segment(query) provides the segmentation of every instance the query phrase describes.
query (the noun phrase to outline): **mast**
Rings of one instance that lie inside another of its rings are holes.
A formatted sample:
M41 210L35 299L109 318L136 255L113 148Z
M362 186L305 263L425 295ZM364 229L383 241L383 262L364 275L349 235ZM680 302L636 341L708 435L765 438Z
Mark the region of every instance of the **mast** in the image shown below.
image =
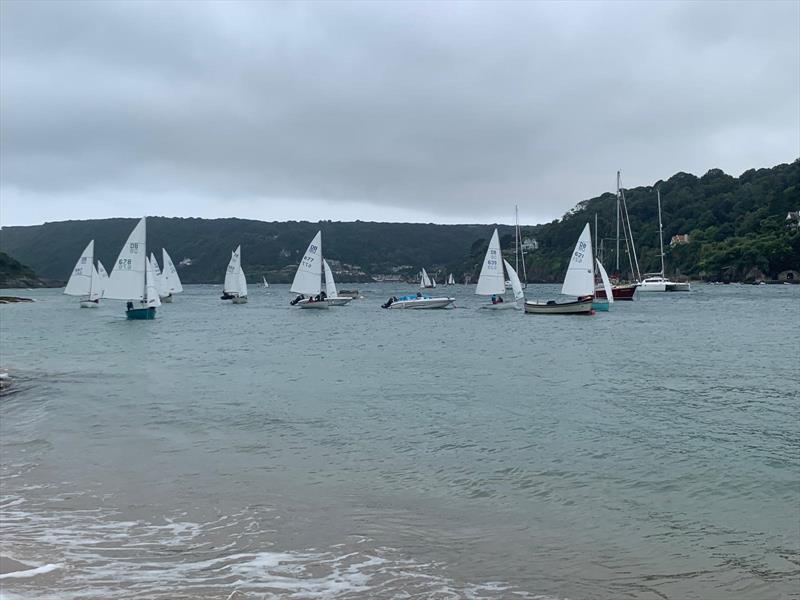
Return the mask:
M616 259L616 270L618 276L619 274L619 259L620 243L619 245L620 221L621 216L620 207L620 171L617 171L616 207L616 251L615 255Z
M659 223L659 238L660 246L661 268L661 276L665 277L664 253L663 240L663 229L661 213L660 191L660 187L658 187L657 190L658 207Z
M598 242L599 238L598 229L598 215L596 211L595 216L595 223L594 232L595 236L594 243L595 246L594 251L594 256L595 260L599 260L598 247ZM592 267L595 275L597 270L594 263Z
M624 191L621 192L623 210L624 208L625 219L627 222L626 245L628 237L630 238L629 257L629 261L632 260L631 268L632 276L635 274L637 282L642 279L635 248L635 247L629 215L627 209L627 203L624 195ZM633 268L634 263L636 270L634 274Z
M518 205L515 205L515 271L518 272L519 270L519 235L518 212Z

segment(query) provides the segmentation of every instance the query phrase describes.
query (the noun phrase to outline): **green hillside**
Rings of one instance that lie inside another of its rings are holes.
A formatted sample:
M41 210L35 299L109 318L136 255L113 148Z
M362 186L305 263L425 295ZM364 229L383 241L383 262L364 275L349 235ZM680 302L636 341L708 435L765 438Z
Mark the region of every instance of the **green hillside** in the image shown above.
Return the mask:
M750 170L735 178L715 168L701 177L681 172L664 181L655 182L652 187L638 187L625 191L636 250L642 273L660 270L656 187L660 187L667 273L711 280L745 280L755 278L760 271L769 279L787 269L800 269L800 230L787 219L787 213L800 210L800 160L766 169ZM608 193L580 203L560 220L526 229L525 234L536 239L540 246L528 259L528 275L531 280L556 281L563 276L571 251L582 229L588 221L594 229L594 217L598 215L598 227L605 251L603 259L610 273L617 262L614 252L616 199L614 194ZM675 234L689 234L689 244L668 245ZM629 260L622 243L620 271L627 271Z
M36 274L30 267L26 266L4 252L0 252L0 288L18 288L45 287L47 284L39 279Z
M800 269L800 230L786 219L788 212L800 210L800 159L771 168L746 171L738 179L714 168L701 177L681 172L650 186L624 190L638 257L642 273L659 270L657 202L655 188L660 186L668 274L716 280L745 280L763 276L770 278L787 269ZM243 266L252 282L264 275L272 282L288 282L311 237L322 228L325 257L342 263L340 281L368 280L370 275L393 272L413 277L422 266L439 278L452 271L459 280L465 273L476 279L493 225L449 225L360 222L266 222L250 220L148 217L148 248L167 248L176 264L187 258L191 263L177 266L185 283L221 282L232 249L242 243ZM136 221L130 218L86 221L67 221L27 227L5 227L0 234L0 248L32 266L42 277L64 281L87 242L94 238L97 256L110 270L122 244ZM529 281L561 281L578 234L587 222L593 225L597 213L604 262L610 272L614 270L615 194L607 193L582 202L561 218L550 223L523 228L523 237L535 239L539 248L527 254L526 266ZM502 246L513 254L513 227L499 226ZM676 234L689 234L689 243L669 247L669 240ZM623 268L629 263L623 245L619 263Z
M357 222L267 222L238 219L212 219L148 217L147 222L148 248L155 249L160 262L160 247L166 247L186 283L221 282L232 251L238 243L242 245L243 267L251 281L258 281L263 274L273 283L290 282L297 264L317 230L323 230L323 247L326 258L350 265L341 281L369 280L368 274L391 273L393 268L407 265L400 272L412 276L423 266L430 272L449 272L460 266L476 238L490 234L493 225L451 225ZM110 271L122 245L136 223L136 219L106 219L102 220L54 222L36 226L2 228L0 247L23 259L45 277L66 280L81 252L90 239L94 239L96 255ZM508 233L514 228L500 225L501 232ZM191 259L191 264L178 265L185 258Z

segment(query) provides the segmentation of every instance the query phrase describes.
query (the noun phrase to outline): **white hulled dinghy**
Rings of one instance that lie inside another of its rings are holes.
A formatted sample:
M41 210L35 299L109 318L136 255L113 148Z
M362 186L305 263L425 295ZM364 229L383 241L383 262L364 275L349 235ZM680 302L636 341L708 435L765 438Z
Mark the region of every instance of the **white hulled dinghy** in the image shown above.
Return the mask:
M152 266L146 255L146 220L143 216L131 233L121 251L106 285L104 296L106 298L127 301L126 312L127 318L133 320L149 320L155 318L156 308L161 305L156 285L155 275Z
M223 288L222 300L230 300L235 304L242 304L247 303L247 288L246 279L241 266L241 244L232 253L226 272Z
M166 250L162 247L162 262L163 266L162 277L162 292L167 293L163 298L164 302L170 303L174 300L172 295L183 292L183 287L173 262Z
M325 301L331 306L343 306L349 303L352 299L351 297L341 296L338 293L331 268L324 257L322 261L324 270L325 278L326 296Z
M305 309L326 309L330 306L325 300L326 295L321 289L323 262L321 231L318 231L308 247L298 267L290 289L293 292L299 294L290 304L299 306Z
M91 240L80 256L71 274L63 293L67 295L76 296L81 298L79 303L81 308L94 308L99 306L99 301L102 295L102 281L94 265L94 240Z
M491 296L491 304L481 305L482 309L498 310L519 308L516 302L506 302L502 295L506 290L503 266L508 264L502 258L498 232L495 228L486 252L476 288L475 294L485 296ZM514 273L518 285L519 280ZM521 284L517 286L521 292ZM517 293L515 289L515 298Z
M594 280L593 257L589 224L587 223L582 232L572 254L566 275L561 290L561 294L571 296L577 296L577 300L565 302L559 302L553 301L543 302L525 301L525 312L533 314L593 314L592 303L594 295Z

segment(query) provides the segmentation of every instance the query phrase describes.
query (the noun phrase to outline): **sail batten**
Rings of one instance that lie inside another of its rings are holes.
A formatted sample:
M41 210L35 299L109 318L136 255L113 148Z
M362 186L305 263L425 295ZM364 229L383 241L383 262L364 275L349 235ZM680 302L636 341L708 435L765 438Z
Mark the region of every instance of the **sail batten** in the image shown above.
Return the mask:
M577 296L594 295L594 280L593 257L589 224L587 223L584 228L573 251L561 291L563 295Z
M490 295L503 294L505 291L505 279L503 273L503 264L497 228L493 233L485 255L475 292L478 295Z
M318 231L308 247L299 265L292 284L290 288L292 292L311 296L319 294L321 290L322 268L322 252L321 231Z

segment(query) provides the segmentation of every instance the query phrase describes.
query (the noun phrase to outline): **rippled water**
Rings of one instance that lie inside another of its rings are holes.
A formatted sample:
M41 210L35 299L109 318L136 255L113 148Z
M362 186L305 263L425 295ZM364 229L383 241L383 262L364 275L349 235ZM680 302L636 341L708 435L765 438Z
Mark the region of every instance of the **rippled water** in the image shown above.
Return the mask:
M522 598L763 599L800 597L800 415L798 388L800 286L699 286L689 294L650 295L591 317L558 317L479 311L473 288L451 287L459 308L446 311L383 311L378 306L399 289L373 285L362 289L366 298L326 312L293 309L286 288L252 289L250 304L235 306L218 302L219 287L191 286L151 322L127 322L121 303L109 302L98 310L79 310L75 301L52 290L27 292L38 303L0 306L1 362L16 378L13 392L0 397L0 582L3 598L419 598ZM528 296L545 298L554 288L531 285Z

